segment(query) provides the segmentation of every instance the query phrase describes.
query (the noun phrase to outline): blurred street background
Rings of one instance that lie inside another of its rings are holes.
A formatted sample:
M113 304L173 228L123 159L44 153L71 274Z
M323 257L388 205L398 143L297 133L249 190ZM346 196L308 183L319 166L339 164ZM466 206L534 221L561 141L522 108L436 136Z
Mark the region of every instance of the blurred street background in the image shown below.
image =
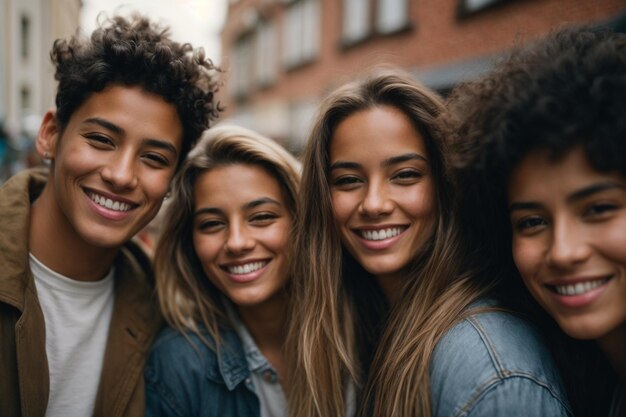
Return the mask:
M98 0L0 0L0 183L17 171L41 163L32 147L42 115L54 105L55 81L48 53L55 39L68 37L78 31L88 34L96 27L96 20L101 13L130 15L135 10L171 26L174 39L204 48L208 56L224 70L219 100L227 108L219 120L233 122L254 129L279 141L297 155L303 148L317 107L322 97L332 89L372 66L391 64L404 68L425 84L445 95L458 81L475 76L486 70L496 58L516 43L531 40L559 27L580 24L626 31L626 0L146 0L124 1Z

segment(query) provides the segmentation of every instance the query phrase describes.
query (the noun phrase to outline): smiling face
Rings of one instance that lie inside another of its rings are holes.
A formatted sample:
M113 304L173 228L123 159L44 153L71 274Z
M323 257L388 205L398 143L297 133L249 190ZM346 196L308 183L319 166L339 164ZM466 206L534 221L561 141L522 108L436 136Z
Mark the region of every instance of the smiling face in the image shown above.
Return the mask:
M287 269L286 254L291 225L291 218L279 182L264 169L256 165L236 164L213 168L201 174L194 185L194 202L193 242L196 253L209 280L238 307L256 306L271 300L281 292L287 280Z
M343 245L364 268L378 278L383 288L387 286L382 280L402 280L402 271L418 254L432 236L436 219L435 187L424 142L408 118L398 109L388 106L378 106L354 113L340 123L332 136L329 151L330 164L329 179L334 217Z
M63 132L59 132L53 113L46 114L38 139L37 150L51 154L52 164L49 182L44 192L53 196L45 211L50 221L55 222L59 236L84 242L94 247L113 248L121 246L146 225L157 213L175 170L182 139L182 126L175 108L161 98L136 87L112 86L90 96L73 114Z
M626 178L616 173L599 173L591 167L582 149L576 148L557 161L551 160L546 151L534 151L528 154L514 170L509 183L508 191L513 237L512 243L514 260L527 287L535 298L570 336L581 339L602 339L626 324Z

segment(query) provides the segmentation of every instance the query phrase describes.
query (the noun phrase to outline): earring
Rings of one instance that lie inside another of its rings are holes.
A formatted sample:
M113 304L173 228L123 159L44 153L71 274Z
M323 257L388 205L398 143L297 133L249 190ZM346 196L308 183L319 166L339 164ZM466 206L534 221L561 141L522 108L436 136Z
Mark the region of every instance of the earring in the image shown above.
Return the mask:
M44 160L48 160L50 159L50 155L49 152L45 151L47 152L44 152L43 157Z

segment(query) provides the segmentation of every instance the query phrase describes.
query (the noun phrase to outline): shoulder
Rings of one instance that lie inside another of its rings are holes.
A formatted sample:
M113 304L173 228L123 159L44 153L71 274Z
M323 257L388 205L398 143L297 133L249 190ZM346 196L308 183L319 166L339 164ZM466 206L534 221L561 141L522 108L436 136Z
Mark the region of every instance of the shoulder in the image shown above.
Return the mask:
M493 311L472 314L452 327L441 339L434 350L430 368L431 394L435 406L439 411L434 415L469 416L475 410L498 403L507 405L507 410L502 410L503 415L513 415L510 410L520 406L525 415L565 415L569 413L565 392L557 369L548 350L540 336L531 324L521 318L507 312ZM539 407L538 414L532 414L528 408L528 401ZM487 302L474 307L490 307Z
M218 383L227 385L231 388L247 376L247 366L244 352L240 341L234 331L222 328L220 332L219 353L213 348L215 341L208 332L201 332L203 340L196 334L190 331L182 333L173 328L168 326L161 331L153 343L149 355L146 370L146 379L160 379L171 381L174 376L183 379L193 377L199 379L206 379Z
M204 343L196 334L189 332L183 334L168 326L160 332L151 349L145 370L147 415L152 416L191 415L206 416L255 415L249 413L259 408L254 396L242 383L248 375L245 358L240 348L231 349L231 333L225 330L221 335L219 354ZM201 334L210 343L214 342L208 333ZM243 413L238 413L239 408L247 410Z
M192 332L188 332L184 334L168 326L161 330L154 342L149 353L148 363L148 367L165 375L183 372L206 372L217 365L217 354L202 341L199 336ZM203 335L210 343L214 342L208 333L203 333Z

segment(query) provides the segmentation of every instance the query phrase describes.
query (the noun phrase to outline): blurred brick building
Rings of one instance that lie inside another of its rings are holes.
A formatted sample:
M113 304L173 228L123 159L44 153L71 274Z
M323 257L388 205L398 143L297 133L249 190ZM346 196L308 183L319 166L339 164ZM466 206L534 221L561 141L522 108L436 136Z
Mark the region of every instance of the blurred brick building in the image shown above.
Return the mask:
M33 141L43 114L54 105L54 98L56 86L54 79L54 69L50 59L50 50L55 39L64 38L74 33L79 25L79 14L82 0L0 0L0 125L8 136L0 146L0 183L13 172L38 162L31 161ZM4 139L0 133L0 142Z
M220 101L227 106L223 119L255 129L280 141L297 153L303 146L319 101L329 90L350 79L359 71L381 64L399 65L429 86L445 93L459 80L473 76L488 68L493 59L516 42L535 38L557 27L573 24L589 24L595 26L608 26L623 31L626 19L626 0L229 0L228 12L222 33L222 63L225 85L220 94Z

